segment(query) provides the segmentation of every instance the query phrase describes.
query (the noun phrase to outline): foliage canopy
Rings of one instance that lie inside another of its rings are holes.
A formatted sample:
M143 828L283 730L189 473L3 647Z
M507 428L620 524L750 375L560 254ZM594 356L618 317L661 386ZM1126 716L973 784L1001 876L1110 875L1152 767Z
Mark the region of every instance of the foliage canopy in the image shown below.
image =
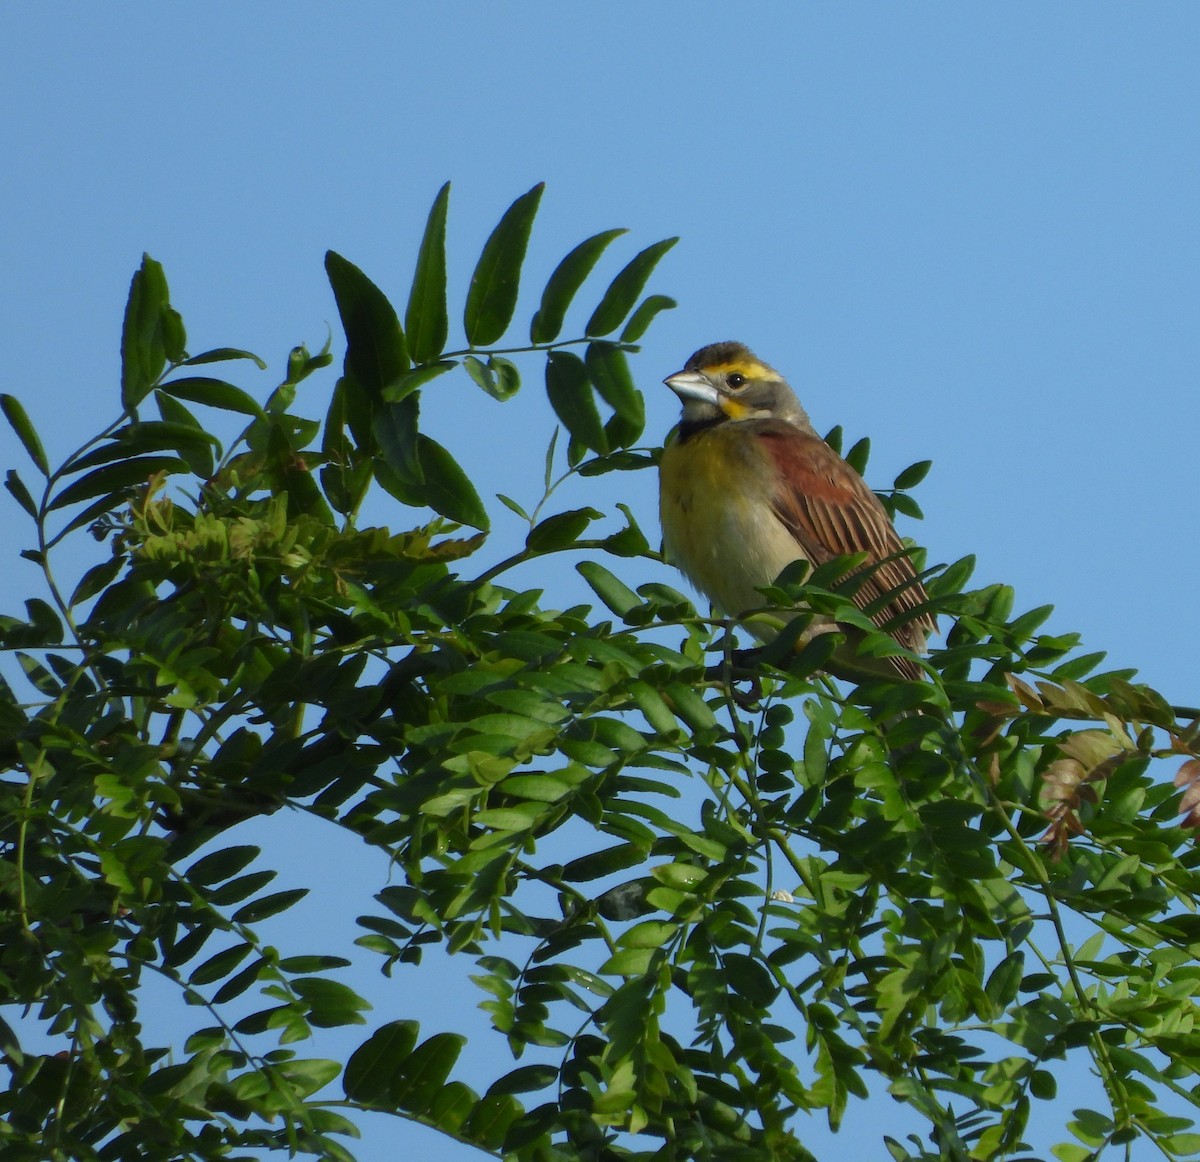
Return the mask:
M191 356L160 265L147 257L132 282L122 335L121 415L55 467L21 404L5 395L3 409L34 465L36 484L10 470L6 488L28 516L46 590L0 621L0 760L0 1042L9 1083L0 1095L0 1148L13 1159L222 1158L255 1147L349 1159L356 1110L385 1110L510 1158L808 1159L858 1100L883 1087L928 1128L903 1140L880 1126L892 1158L1021 1159L1036 1102L1062 1162L1080 1162L1145 1137L1169 1159L1200 1154L1183 1109L1197 1102L1198 857L1191 845L1200 773L1197 717L1043 627L1049 606L1014 615L1010 587L969 588L971 559L926 570L926 585L947 633L922 682L878 681L847 690L820 673L828 640L766 657L750 693L731 680L725 627L666 584L638 580L660 558L630 508L550 510L560 480L653 468L629 357L669 298L644 289L674 238L642 248L595 299L581 333L563 331L595 264L624 231L604 230L574 248L548 278L524 343L507 346L541 186L516 199L487 241L465 294L462 349L451 349L445 248L449 187L433 202L403 315L353 262L330 252L325 265L347 340L344 366L318 421L296 389L333 359L298 346L265 404L213 369L255 355L225 347ZM304 887L278 886L232 829L289 805L386 852L404 876L362 904L360 941L397 985L398 1019L371 1025L345 1063L300 1053L312 1028L367 1024L366 1003L339 978L346 949L275 949L256 930L302 898ZM497 401L510 399L535 367L567 440L547 453L544 499L531 513L504 496L529 533L482 566L489 514L476 480L420 427L420 407L438 377L460 369ZM515 1060L480 1094L454 1077L464 1038L418 1025L423 955L434 945L473 961L483 1006ZM853 604L843 561L784 579L764 597L862 625L868 652L891 648ZM518 565L568 553L599 603L558 610L510 582ZM151 976L167 982L197 1014L186 1042L163 1045L144 1030L139 1002ZM65 588L53 569L62 545L88 530L110 553ZM1060 1115L1055 1105L1062 1063L1096 1074L1097 1107ZM358 514L375 486L401 503L412 528L359 528ZM893 511L915 516L922 461L881 494ZM870 445L860 440L847 457L863 469Z

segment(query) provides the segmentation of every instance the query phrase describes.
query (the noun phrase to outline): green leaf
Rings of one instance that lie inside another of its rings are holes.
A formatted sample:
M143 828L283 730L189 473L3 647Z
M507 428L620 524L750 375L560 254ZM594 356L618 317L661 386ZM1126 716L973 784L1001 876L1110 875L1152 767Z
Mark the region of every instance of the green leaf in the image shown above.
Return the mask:
M334 293L347 341L345 369L365 391L370 405L378 404L388 389L394 386L409 369L410 362L404 334L394 308L380 289L356 266L333 251L328 251L325 260L327 274Z
M578 356L566 351L551 351L548 356L546 367L546 388L552 407L572 438L594 451L605 453L609 450L607 439L594 398L586 366Z
M267 363L255 354L241 349L231 348L216 348L188 358L182 361L181 366L191 366L223 361L246 360L253 361L262 370L267 370Z
M48 506L49 510L56 510L103 494L115 501L130 487L146 485L152 476L159 473L180 473L189 471L187 463L175 457L157 456L145 456L102 467L77 480L57 494Z
M144 254L142 264L133 277L127 302L121 340L122 365L121 390L122 406L131 413L154 385L166 366L169 355L180 359L183 354L183 335L182 320L170 306L168 288L163 266Z
M226 848L205 856L192 865L186 873L188 880L194 884L204 886L224 881L237 874L250 864L260 853L258 846L240 845Z
M383 400L393 403L400 402L409 395L431 381L458 366L457 360L443 360L430 364L417 367L403 375L383 392Z
M558 1067L546 1064L535 1064L517 1068L500 1078L489 1087L486 1096L531 1092L543 1089L555 1083L559 1076Z
M602 341L590 343L585 353L585 364L590 377L598 392L620 417L627 421L636 431L631 438L623 443L631 443L640 435L645 423L644 400L635 386L624 351L614 344Z
M189 977L189 983L195 986L209 984L228 976L253 949L251 943L243 942L215 954L196 968Z
M539 183L510 206L486 242L470 283L464 315L464 327L468 343L473 347L486 346L497 341L505 332L515 311L522 268L533 224L545 183Z
M186 377L165 382L159 386L159 390L169 395L207 406L259 418L264 416L263 408L243 390L224 381L206 377Z
M561 875L566 882L578 882L598 879L628 868L641 864L646 858L647 850L643 845L626 842L570 860L563 868Z
M523 520L528 521L531 519L520 504L512 498L504 494L498 493L496 495L498 500Z
M920 520L924 518L923 510L913 498L903 493L895 493L889 498L891 506L896 512L914 519Z
M494 395L498 387L494 376L486 364L475 356L468 355L464 358L463 365L471 379L488 394Z
M642 604L641 598L607 569L595 562L583 561L576 565L577 570L609 610L623 618L631 608Z
M542 521L530 531L526 539L526 547L532 551L545 553L557 551L571 546L594 520L601 519L603 514L593 508L583 508L556 514Z
M214 1005L222 1005L242 994L259 979L267 962L264 957L260 957L227 980L213 995L211 1000Z
M125 556L115 556L109 560L93 567L86 572L76 587L71 597L69 604L72 608L87 600L107 587L121 571L126 562Z
M478 1102L460 1128L462 1136L478 1145L480 1149L497 1154L504 1144L510 1128L523 1111L512 1096L507 1094L490 1094Z
M292 981L292 987L309 1007L309 1019L314 1026L325 1028L331 1028L349 1024L357 1024L365 1022L359 1012L372 1006L346 985L340 982L320 977L304 977Z
M655 267L663 256L678 242L678 237L673 237L651 245L634 257L612 282L589 320L584 332L589 338L607 335L617 328L634 307Z
M419 1114L428 1110L448 1077L466 1042L466 1038L458 1034L440 1033L429 1038L409 1054L388 1089L388 1099L400 1108Z
M27 453L44 476L49 476L48 460L36 431L23 407L15 397L9 394L0 394L0 407L20 440Z
M997 1007L1002 1009L1016 998L1022 978L1024 962L1024 953L1018 950L1007 957L995 968L989 977L985 987L986 994Z
M182 403L156 388L155 400L165 423L181 433L190 432L190 438L181 437L174 446L194 474L202 479L207 479L213 475L215 468L214 447L218 454L221 446L214 436L209 435L191 413Z
M249 924L256 923L286 910L308 894L309 889L300 888L275 892L243 906L232 917L236 923Z
M454 458L443 446L424 434L419 434L417 446L418 456L423 476L421 491L425 503L436 512L458 523L468 525L486 532L491 527L488 515L473 484Z
M844 457L847 463L861 475L865 473L870 453L871 443L869 437L864 437L854 444Z
M630 343L638 341L645 333L656 316L663 311L676 308L678 303L672 298L658 293L647 297L636 309L630 317L620 336L621 342Z
M519 369L513 362L501 356L493 355L488 358L487 368L491 375L491 386L486 389L500 402L504 402L513 397L520 388L521 382Z
M558 337L571 302L600 257L613 240L628 231L619 228L601 232L589 238L570 251L554 270L543 292L540 305L531 322L530 336L532 343L539 344L551 342Z
M446 224L450 183L446 182L437 195L429 214L420 246L405 318L409 350L414 361L419 364L426 364L438 358L446 345L448 333L446 256L445 252Z
M27 488L15 470L9 469L6 474L5 481L5 487L26 513L36 520L38 515L37 506Z
M901 472L894 480L893 487L897 489L907 489L916 486L926 477L932 465L932 460L923 460L913 464Z
M418 409L418 397L412 395L400 403L384 403L376 413L372 426L372 431L386 463L403 483L411 487L419 486L423 481L423 473L419 454Z
M383 1104L393 1080L401 1074L416 1043L419 1033L418 1022L410 1020L400 1020L384 1025L374 1033L351 1055L343 1075L343 1088L348 1099L368 1105Z

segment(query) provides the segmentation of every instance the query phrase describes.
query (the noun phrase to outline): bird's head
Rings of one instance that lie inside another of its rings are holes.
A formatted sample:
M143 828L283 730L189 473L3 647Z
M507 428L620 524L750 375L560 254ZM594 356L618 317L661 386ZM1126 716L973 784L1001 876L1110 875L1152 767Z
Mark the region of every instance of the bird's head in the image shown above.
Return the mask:
M810 423L794 392L780 374L753 354L743 343L728 341L706 345L690 357L682 370L663 380L683 401L683 424L688 425L707 425L717 422L773 418L807 428Z

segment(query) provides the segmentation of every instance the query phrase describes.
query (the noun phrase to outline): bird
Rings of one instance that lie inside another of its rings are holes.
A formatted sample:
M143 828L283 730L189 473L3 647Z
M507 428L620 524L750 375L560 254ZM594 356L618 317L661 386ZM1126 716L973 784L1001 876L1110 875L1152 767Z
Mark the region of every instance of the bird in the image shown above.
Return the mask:
M937 623L927 608L928 596L883 504L856 471L818 435L800 401L783 376L740 342L726 341L703 346L688 359L683 369L663 380L682 400L682 417L660 458L660 515L665 555L722 614L741 621L763 642L774 640L780 621L744 616L769 604L760 589L772 585L787 565L802 558L815 567L841 555L866 553L857 570L866 574L852 598L861 607L871 606L871 618L911 654L921 654ZM858 657L851 631L847 646L835 653L828 670L860 681L868 677L921 678L921 668L912 656ZM818 633L847 628L815 616L799 645Z

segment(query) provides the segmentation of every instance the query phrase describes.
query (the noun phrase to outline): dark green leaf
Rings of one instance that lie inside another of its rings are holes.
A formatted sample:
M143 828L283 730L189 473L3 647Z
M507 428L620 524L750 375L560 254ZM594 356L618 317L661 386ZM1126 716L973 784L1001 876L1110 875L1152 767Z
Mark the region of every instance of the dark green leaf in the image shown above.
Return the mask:
M111 497L104 496L79 512L58 532L51 543L56 543L76 529L90 525L102 515L111 510Z
M890 498L891 505L895 512L920 521L924 516L923 511L915 500L909 495L902 493L895 493Z
M36 520L37 516L37 506L27 488L15 470L11 469L6 472L5 483L6 488L25 512Z
M1004 1008L1016 998L1023 974L1024 954L1020 951L1016 951L1004 959L991 974L986 984L985 990L989 999L999 1008Z
M585 332L588 337L604 336L615 330L633 309L657 263L679 241L676 236L651 245L634 257L612 282L588 322Z
M207 434L197 420L183 404L160 389L155 390L155 400L165 423L180 431L189 431L193 437L189 439L181 439L173 445L183 459L187 462L192 473L202 479L207 479L213 475L215 468L214 448L219 454L220 446L216 438Z
M514 1098L507 1094L492 1094L480 1099L462 1126L461 1134L487 1152L497 1153L505 1142L508 1131L522 1111Z
M627 343L637 342L645 333L658 313L677 307L677 302L668 296L655 294L647 297L636 309L630 317L620 336L621 341Z
M286 382L290 385L297 385L314 372L332 363L331 347L332 343L331 335L318 355L311 355L304 344L296 345L289 353L287 363L288 372Z
M457 361L444 360L423 366L417 367L401 376L397 381L384 391L383 398L388 402L397 403L427 383L458 366Z
M309 889L301 888L276 892L248 903L234 913L233 920L238 923L249 924L256 923L286 910L308 894Z
M420 1027L416 1021L402 1020L384 1025L374 1033L351 1055L343 1075L343 1087L348 1099L368 1105L383 1104L393 1080L401 1074L417 1041Z
M450 183L446 182L438 193L429 214L420 246L405 318L409 349L414 362L425 364L437 359L445 347L448 335L448 321L446 295L446 257L445 253L446 223Z
M165 382L160 385L160 390L170 395L215 408L259 418L265 415L262 407L250 396L240 388L221 380L205 377L187 377Z
M19 438L26 451L43 475L49 475L48 461L38 436L22 405L14 396L7 394L0 394L0 407Z
M545 1064L535 1064L518 1068L501 1077L488 1088L487 1096L528 1092L540 1090L555 1083L560 1075L556 1066Z
M81 579L71 597L69 605L74 607L90 598L108 586L121 571L126 562L125 556L116 556L109 560L97 565L88 570Z
M567 311L574 297L604 251L613 240L628 231L618 228L598 233L572 249L554 270L543 292L540 306L531 323L530 334L531 341L536 344L549 343L559 336Z
M932 465L932 460L923 460L913 464L901 472L894 480L893 487L897 489L905 489L914 487L926 477Z
M164 370L168 356L168 346L182 348L178 341L182 326L170 305L167 283L162 265L144 254L142 264L133 277L125 313L121 343L122 363L121 394L123 407L131 413L150 390Z
M470 283L464 315L464 327L468 342L473 347L486 346L497 341L505 332L515 311L522 268L533 223L545 184L540 183L510 205L486 243Z
M871 444L869 437L864 437L854 444L844 457L847 463L861 475L865 473L866 467L869 459Z
M940 574L933 577L926 581L926 588L931 595L944 596L961 592L974 571L976 560L974 554L969 554L950 565Z
M114 443L100 447L69 463L65 471L73 474L102 463L165 450L178 451L182 457L186 452L200 451L211 454L212 449L219 446L216 437L204 431L198 425L165 421L138 421L114 433Z
M576 565L577 570L605 605L613 612L622 617L632 608L642 604L641 598L607 569L595 562L583 561Z
M218 988L210 1000L215 1005L221 1005L241 995L259 979L267 962L264 957L260 957L252 963L239 971Z
M397 384L410 366L405 337L395 310L381 290L356 266L333 251L327 251L325 263L327 274L334 293L347 341L345 371L363 388L371 406L378 404L387 390Z
M554 552L568 547L575 542L592 521L602 518L602 513L592 508L583 508L556 514L542 521L530 531L526 539L527 548L536 552Z
M644 426L645 419L643 398L635 386L624 351L614 344L602 341L590 343L585 354L585 364L594 385L601 396L615 412L637 430L631 439L636 439Z
M458 1034L438 1033L426 1040L408 1055L398 1075L394 1076L388 1090L388 1098L398 1107L416 1113L424 1113L432 1104L438 1092L445 1083L466 1042L466 1038Z
M189 978L189 983L193 985L210 984L225 977L236 968L252 950L252 944L244 942L223 950L206 960L193 971Z
M566 351L551 351L548 356L546 367L546 390L554 411L574 440L595 451L605 453L609 450L605 433L594 398L586 366L578 356Z
M189 471L188 465L182 460L174 457L156 456L145 456L99 468L71 484L56 495L48 507L54 510L102 495L106 495L118 503L120 498L119 494L132 487L147 484L151 477L159 473L180 473Z
M418 455L423 477L421 489L424 502L435 511L451 520L485 531L490 527L488 515L470 479L447 450L428 436L421 434L418 438Z
M248 351L232 348L216 348L196 355L182 361L182 366L190 366L216 362L240 360L251 360L262 370L267 370L267 363L256 355Z
M401 481L410 486L418 486L424 479L419 455L418 408L418 397L411 396L400 403L386 404L380 407L374 419L372 430L386 463Z
M563 879L568 882L579 882L597 879L640 864L645 860L647 852L645 846L627 842L573 859L565 865L561 874Z
M626 450L621 450L607 455L594 457L579 467L579 475L584 477L597 476L616 471L635 471L655 466L656 460L653 456L636 454Z
M304 977L293 980L292 987L309 1007L309 1019L313 1025L324 1028L331 1028L343 1025L364 1023L359 1012L372 1006L346 985L340 982L320 977Z
M257 846L242 845L226 848L206 855L190 867L187 872L187 877L192 883L204 886L224 881L240 872L260 854L260 850Z

